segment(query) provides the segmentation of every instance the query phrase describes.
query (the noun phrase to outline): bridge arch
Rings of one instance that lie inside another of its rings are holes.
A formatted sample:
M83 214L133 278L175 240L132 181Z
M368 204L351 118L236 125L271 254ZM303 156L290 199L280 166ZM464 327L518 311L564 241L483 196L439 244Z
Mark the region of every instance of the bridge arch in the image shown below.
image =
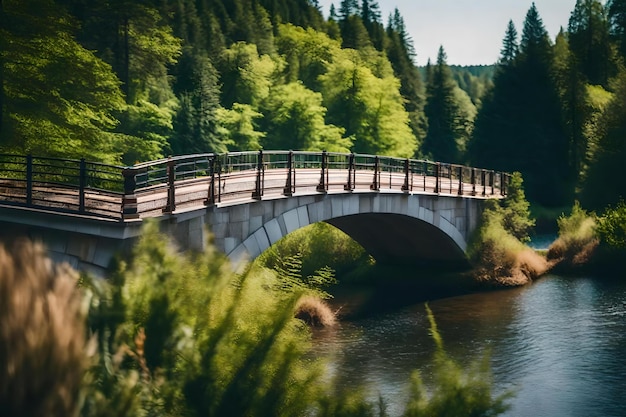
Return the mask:
M327 194L258 201L250 204L215 208L207 214L207 222L214 235L216 245L222 249L235 264L254 259L273 244L288 234L298 229L317 222L324 221L342 230L358 242L379 261L389 261L405 263L464 263L467 240L476 226L482 207L482 200L478 199L401 193L355 193L351 194Z

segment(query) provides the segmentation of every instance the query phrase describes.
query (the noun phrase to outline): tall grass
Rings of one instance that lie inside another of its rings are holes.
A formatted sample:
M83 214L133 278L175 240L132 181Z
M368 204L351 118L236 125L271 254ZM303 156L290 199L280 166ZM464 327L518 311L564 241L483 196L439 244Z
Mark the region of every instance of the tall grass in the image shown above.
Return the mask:
M66 265L55 266L45 257L43 246L19 239L9 247L0 246L0 415L18 417L76 416L80 402L80 389L86 364L85 349L86 351L84 316L80 298L75 288L78 275Z
M597 219L595 215L584 210L577 201L574 203L570 216L562 215L557 220L559 232L559 236L551 245L548 250L547 257L550 261L561 268L570 268L587 264L591 259L600 242L596 231Z
M495 416L503 413L509 409L508 400L514 393L508 391L502 394L496 395L492 392L493 384L488 355L484 355L482 359L472 364L470 368L465 370L445 352L443 340L438 331L434 315L427 303L425 306L430 325L430 332L436 348L433 360L434 366L433 375L434 379L432 387L426 387L418 370L413 373L411 381L411 395L403 416L408 417L428 417L433 416L442 417L487 416Z
M559 231L559 238L550 246L547 256L557 270L572 272L591 270L603 270L609 272L610 276L622 274L626 268L624 261L624 255L626 255L626 205L622 201L615 207L609 207L600 215L584 210L577 201L573 207L570 216L563 215L558 219Z

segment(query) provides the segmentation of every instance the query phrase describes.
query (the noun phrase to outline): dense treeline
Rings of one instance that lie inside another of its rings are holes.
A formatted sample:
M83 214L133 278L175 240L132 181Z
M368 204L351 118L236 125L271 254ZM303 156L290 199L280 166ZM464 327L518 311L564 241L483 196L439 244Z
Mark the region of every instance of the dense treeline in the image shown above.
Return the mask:
M418 69L413 43L398 9L383 21L377 0L340 0L325 19L316 0L123 0L97 1L75 0L1 0L0 5L0 144L2 151L78 157L125 164L181 153L268 149L321 150L385 154L443 160L523 173L529 200L540 205L560 207L580 198L590 209L617 202L626 190L619 178L619 164L625 153L626 110L622 99L626 85L624 59L626 52L626 0L578 0L567 25L554 40L549 38L535 4L530 6L520 35L511 20L505 30L500 60L493 67L449 67L443 46L435 62Z

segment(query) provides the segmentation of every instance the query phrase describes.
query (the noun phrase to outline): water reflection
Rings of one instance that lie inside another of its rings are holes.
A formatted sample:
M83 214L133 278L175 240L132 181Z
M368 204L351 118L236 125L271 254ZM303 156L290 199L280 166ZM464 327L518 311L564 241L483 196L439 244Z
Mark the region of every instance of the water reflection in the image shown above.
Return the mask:
M567 278L549 275L531 286L509 290L447 298L428 303L434 313L448 353L465 365L490 351L495 383L499 389L516 389L509 416L586 416L626 416L626 404L621 399L626 387L626 284L582 278ZM390 415L400 415L407 395L407 385L412 370L419 368L427 383L434 346L428 334L428 323L422 302L399 310L379 314L358 320L341 323L338 328L321 330L314 335L316 354L329 358L331 369L343 387L363 386L373 400L380 394L388 402Z

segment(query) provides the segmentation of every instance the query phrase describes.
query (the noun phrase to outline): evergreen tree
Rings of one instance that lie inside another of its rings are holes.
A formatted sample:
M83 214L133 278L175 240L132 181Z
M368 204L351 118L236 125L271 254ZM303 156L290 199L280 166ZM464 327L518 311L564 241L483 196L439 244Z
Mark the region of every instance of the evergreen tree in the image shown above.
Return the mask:
M592 84L607 87L609 78L615 74L615 70L612 66L612 50L609 38L609 25L607 15L604 7L598 0L577 0L575 8L570 17L568 25L568 38L570 50L574 56L577 68L587 79Z
M622 61L626 61L626 0L607 0L606 7L608 10L608 18L611 37L617 45L617 48Z
M220 136L217 114L219 107L219 100L220 90L218 84L218 74L211 62L204 54L187 47L184 51L177 68L178 76L174 85L175 94L180 98L180 106L174 121L174 133L170 141L171 150L175 155L194 153L213 152L218 153L225 152L227 148Z
M358 0L341 0L338 13L338 17L340 22L344 22L351 16L358 16L360 11L359 7Z
M343 41L342 46L344 48L349 48L358 50L373 46L372 45L369 34L360 17L356 15L349 15L346 19L341 21L340 25L341 31L341 36Z
M581 197L584 206L594 209L602 209L611 204L616 204L622 199L626 198L626 184L623 180L624 161L626 160L626 103L623 99L626 95L626 73L623 69L614 83L615 93L608 106L603 113L598 124L598 147L590 162L590 166L585 179Z
M507 65L513 62L517 55L519 50L518 40L517 38L518 34L514 24L512 20L509 20L505 34L499 62L500 65Z
M552 206L568 203L572 197L573 190L568 159L568 140L563 128L561 104L553 74L554 69L552 44L534 3L526 15L519 53L515 59L507 65L500 64L496 73L493 90L484 98L481 111L478 116L469 149L470 163L481 166L489 166L499 170L518 171L523 175L529 200L543 205Z
M564 129L568 142L568 153L569 173L572 183L578 184L578 179L585 167L588 144L587 126L591 117L591 109L584 77L579 71L576 58L570 50L566 35L561 31L557 37L554 49L555 53L554 65L555 69L555 75L562 107Z
M411 128L415 137L420 141L424 138L426 130L426 119L424 114L425 94L424 84L422 78L418 69L413 61L415 57L412 40L405 31L403 18L396 9L396 13L390 17L389 25L386 30L386 54L394 70L395 76L401 80L401 93L405 104L405 108L409 114Z
M453 79L451 71L446 62L446 55L444 49L440 46L436 65L432 70L432 78L427 86L427 96L424 111L428 121L428 130L421 151L432 159L447 162L462 162L462 153L467 139L468 127L472 122L460 104L458 94L458 87Z
M380 6L376 0L362 0L361 9L361 19L369 34L372 43L377 50L382 51L385 46L385 30L381 22L381 17Z

